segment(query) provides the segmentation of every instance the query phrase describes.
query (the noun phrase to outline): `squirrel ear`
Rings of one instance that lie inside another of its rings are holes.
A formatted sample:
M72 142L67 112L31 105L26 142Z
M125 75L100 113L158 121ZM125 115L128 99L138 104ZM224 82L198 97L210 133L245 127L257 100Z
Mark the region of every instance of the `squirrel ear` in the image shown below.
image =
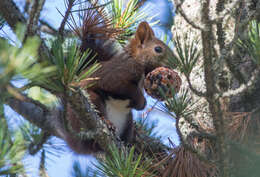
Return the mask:
M150 40L154 37L154 33L152 29L147 22L141 22L138 27L135 35L136 40L137 40L142 44L148 40Z

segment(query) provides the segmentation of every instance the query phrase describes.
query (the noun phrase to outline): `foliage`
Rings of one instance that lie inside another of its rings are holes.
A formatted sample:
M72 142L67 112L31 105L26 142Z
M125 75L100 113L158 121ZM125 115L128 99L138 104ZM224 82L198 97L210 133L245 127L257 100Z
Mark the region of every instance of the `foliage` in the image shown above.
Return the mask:
M85 71L82 69L85 69L91 61L93 57L89 59L91 52L92 51L88 50L82 54L79 49L76 40L70 40L64 43L59 39L55 39L57 40L50 41L51 45L51 51L53 55L50 61L53 64L57 67L57 71L54 77L53 75L54 81L54 85L49 85L51 84L46 85L50 89L59 92L64 92L64 89L67 88L74 86L78 83L84 79L89 79L89 76L99 68L99 66L97 63L93 65Z
M0 79L1 87L6 86L10 80L16 80L24 78L28 80L28 84L39 84L48 83L48 78L55 72L55 67L51 66L47 66L42 63L37 63L37 57L38 53L39 41L37 37L28 38L24 44L23 47L19 47L19 43L14 46L10 45L6 40L0 38ZM21 37L21 33L22 29L19 29L17 35Z
M248 38L244 39L242 39L238 40L238 45L244 48L251 57L256 64L259 65L260 65L260 23L255 20L252 20L249 25L248 36Z
M10 175L20 174L24 173L24 167L22 161L22 159L24 156L26 148L25 149L24 143L23 136L22 138L21 132L17 131L12 134L9 132L8 127L6 121L3 117L0 117L0 176L5 175L7 176Z
M0 30L2 30L3 26L4 28L5 22L4 18L0 16Z
M193 38L187 33L186 32L185 36L181 37L178 35L176 35L174 39L173 38L175 48L177 53L174 58L170 58L169 61L169 65L173 68L175 68L176 65L180 71L185 74L186 77L189 77L198 60L200 56L200 51L197 46L198 40ZM182 37L182 41L181 39Z
M176 35L174 39L175 51L175 57L169 60L169 67L178 69L186 78L191 91L183 90L177 95L173 94L171 98L166 100L162 109L173 117L179 118L183 117L190 125L197 120L194 132L181 139L182 144L172 157L164 159L150 152L155 159L150 159L142 154L137 154L134 147L127 149L119 149L115 146L111 146L109 153L103 159L99 159L99 164L95 166L99 171L91 175L92 171L81 171L79 164L74 164L73 176L125 176L129 177L156 176L152 168L157 165L159 169L166 169L173 177L177 172L179 176L207 176L213 168L225 177L234 176L259 176L257 165L260 161L259 155L250 148L236 142L226 141L228 132L225 128L230 128L230 124L242 124L246 118L239 122L233 115L237 113L230 109L218 89L218 82L215 82L223 70L222 66L230 65L230 58L234 59L231 54L233 50L225 46L230 46L225 39L225 28L221 21L227 18L219 17L201 21L202 27L198 26L187 17L181 8L182 4L179 3L180 13L189 24L201 32L201 39L203 40L201 50L198 45L202 42L198 38L193 38L190 34ZM94 51L88 50L82 54L75 39L67 39L60 37L59 30L53 32L58 36L49 41L50 56L42 63L38 60L39 47L46 42L42 38L41 42L38 37L25 38L29 25L18 28L16 35L19 40L15 45L11 45L4 39L0 38L0 98L3 99L8 93L15 98L22 94L30 95L34 101L38 100L45 105L51 103L47 94L54 93L57 97L68 96L68 90L72 90L83 82L96 79L89 76L101 67L98 63L88 66L95 56ZM0 118L0 175L24 174L24 170L21 161L27 149L30 155L41 151L41 168L44 173L45 153L62 152L55 148L48 140L50 135L39 128L27 123L22 124L19 131L10 132L4 118ZM113 28L122 30L116 38L120 44L125 44L127 38L134 33L136 23L145 18L149 19L145 13L138 8L139 0L131 0L124 6L124 0L114 0L110 3L100 4L95 1L87 1L91 3L104 7L108 12ZM238 45L243 48L247 56L255 62L256 66L260 65L260 23L254 20L249 22L247 35L238 40ZM202 93L193 88L190 79L191 74L200 59L203 61L205 82L206 92ZM203 117L199 114L199 119L193 115L194 110L190 92L206 100L201 111L213 123L208 127L199 122ZM235 96L239 98L250 93L253 89L258 90L259 86L259 80L257 85L251 82L245 83ZM26 79L26 86L22 89L13 89L11 81ZM142 129L149 137L153 136L152 132L154 125L150 127L144 122L140 121ZM205 156L212 152L207 145L215 148L213 153L203 160L215 163L209 166L201 160L202 156L197 151L205 152ZM208 1L202 4L202 18L210 16L206 6ZM228 1L218 1L216 11L218 17L220 9ZM71 1L73 5L88 2L83 1L67 0L67 8ZM231 67L227 69L231 76L235 67L238 73L240 68L236 66ZM240 104L238 109L253 111L246 115L254 114L254 109L246 109ZM6 24L5 20L0 16L0 30ZM176 122L178 132L181 138L183 128ZM97 26L103 22L104 14L100 13L101 20L97 20ZM230 89L236 84L236 80L230 79L233 83L229 85ZM83 10L87 11L99 7L94 6ZM164 163L155 163L156 158L160 159ZM0 113L3 114L3 104L1 103ZM162 153L167 154L169 149L165 148ZM235 27L234 34L241 29ZM241 127L246 130L248 126L232 126ZM251 80L258 80L259 72L257 76ZM260 103L258 99L254 108ZM212 43L204 40L215 40ZM248 72L240 75L250 75ZM238 115L245 115L240 111ZM165 168L164 164L167 164L169 168ZM229 55L223 56L226 51ZM78 20L83 20L81 15ZM232 100L231 95L227 100ZM210 70L214 65L214 71ZM86 83L86 87L92 86ZM98 10L94 13L102 12ZM80 27L76 30L81 31ZM34 104L40 105L38 102Z
M25 146L27 147L28 152L30 155L34 155L40 151L46 151L44 152L45 154L44 155L48 157L53 156L60 156L65 151L63 146L61 145L57 145L53 143L55 141L51 141L50 135L47 133L41 130L41 129L26 121L23 121L21 125L19 127L23 136Z
M192 111L193 109L192 108L193 104L188 90L181 90L181 92L177 95L173 94L172 98L170 98L165 101L165 106L167 107L163 108L163 109L170 114L172 114L169 112L173 112L176 116L176 117L180 118L181 116L185 117L190 115L193 111ZM175 93L173 89L172 92L173 93Z
M39 101L45 105L50 103L47 94L61 95L66 94L68 89L72 89L79 86L80 83L96 78L89 78L92 73L99 69L100 65L96 63L90 67L89 64L95 56L92 51L88 49L82 54L78 46L78 41L74 39L62 39L58 36L48 41L40 41L38 37L27 37L27 26L20 26L16 33L19 40L15 45L10 45L5 39L1 39L0 44L0 90L8 91L12 96L17 97L22 93L32 98ZM135 154L134 148L121 151L115 147L111 147L111 156L107 156L104 163L100 162L99 173L113 175L113 171L119 175L128 176L154 176L148 172L150 163L144 156ZM23 146L18 146L24 149L23 154L27 152L31 155L41 154L41 165L40 167L41 173L44 173L45 158L47 157L46 152L53 154L56 152L60 153L59 148L55 149L54 145L48 141L50 135L43 130L27 122L23 122L19 127L20 137L24 142ZM140 13L136 7L138 0L130 0L125 10L123 11L122 0L118 1L114 1L112 14L114 22L113 27L122 28L125 33L117 39L121 42L134 32L134 27L138 21L145 17L144 13ZM5 154L1 152L4 158L10 158L13 164L13 160L18 164L21 157L19 149L12 148L5 142L8 138L4 137L3 144L0 149L6 151L11 150L10 154ZM47 50L51 51L49 57L39 60L39 51L45 42L49 43ZM25 79L27 84L21 89L17 89L9 90L13 86L9 83L14 80L20 80ZM11 173L17 173L22 174L23 171L19 171L16 167L11 169ZM78 171L77 163L74 167L75 176L79 175ZM2 174L6 174L7 167L3 166L3 170ZM17 139L15 135L11 135L9 139ZM18 141L13 141L14 146L22 140ZM118 165L111 168L114 162ZM7 93L0 92L1 96ZM52 152L53 148L58 151ZM9 131L3 129L5 133ZM16 149L17 154L13 154ZM87 172L82 174L87 176ZM86 84L86 87L91 86ZM148 131L152 132L150 128Z
M33 87L32 86L29 90L28 88L28 96L33 99L38 101L47 106L51 107L55 106L58 102L57 97L56 97L52 94L51 94L42 88L37 86Z
M105 157L105 159L101 159L100 158L99 163L96 167L98 169L100 176L117 177L125 176L130 177L139 177L148 176L150 177L155 176L151 173L149 173L150 165L149 165L151 161L149 160L143 161L142 158L143 158L141 153L137 156L136 157L134 150L135 148L133 147L129 150L119 150L115 145L111 145L109 153Z
M149 113L148 113L146 117L139 117L136 121L137 126L142 129L142 130L147 136L157 138L162 138L158 136L158 132L155 131L155 127L156 128L158 123L157 121L151 122L148 121Z
M136 24L142 20L145 19L149 20L153 18L154 17L148 17L145 13L145 9L139 10L141 9L137 8L138 0L129 0L124 7L125 1L123 0L112 0L112 3L107 8L111 10L109 10L112 20L113 18L113 24L115 28L123 29L123 33L118 37L118 41L123 44L125 44L127 39L133 34L134 34Z

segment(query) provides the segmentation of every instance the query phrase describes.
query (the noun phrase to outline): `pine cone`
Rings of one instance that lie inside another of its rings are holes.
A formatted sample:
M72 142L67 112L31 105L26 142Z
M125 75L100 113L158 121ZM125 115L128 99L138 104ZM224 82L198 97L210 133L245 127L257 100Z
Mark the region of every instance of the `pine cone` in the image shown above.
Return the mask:
M180 89L181 83L182 83L181 79L176 72L168 68L163 67L159 67L147 74L147 75L144 82L144 87L147 94L154 98L162 101L168 98L170 98L174 96L174 94L178 93Z

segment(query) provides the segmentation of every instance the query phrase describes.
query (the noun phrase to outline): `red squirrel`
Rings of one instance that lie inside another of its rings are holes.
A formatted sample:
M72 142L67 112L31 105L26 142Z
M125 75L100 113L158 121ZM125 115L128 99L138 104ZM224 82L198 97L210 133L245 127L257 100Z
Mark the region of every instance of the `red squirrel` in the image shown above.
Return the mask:
M92 102L95 106L101 116L110 121L116 129L116 134L123 140L127 142L131 142L133 135L133 121L131 109L142 110L146 104L146 100L143 94L142 84L145 76L147 74L157 67L164 65L169 57L173 57L173 53L169 47L160 40L156 38L152 29L147 22L141 22L138 27L134 37L124 49L116 51L107 58L100 62L101 68L91 75L91 77L99 78L94 85L87 89L89 95ZM91 146L89 141L81 144L78 141L75 146L75 141L70 140L68 143L76 152L81 153L89 152L88 147L84 147L84 145Z

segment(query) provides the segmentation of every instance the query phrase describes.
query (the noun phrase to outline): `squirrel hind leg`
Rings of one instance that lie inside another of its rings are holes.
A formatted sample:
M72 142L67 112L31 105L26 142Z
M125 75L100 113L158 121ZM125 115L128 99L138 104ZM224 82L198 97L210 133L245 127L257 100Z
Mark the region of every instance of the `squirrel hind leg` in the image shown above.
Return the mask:
M134 142L135 136L134 124L132 112L130 111L128 115L127 116L127 123L125 129L121 135L120 136L121 140L127 143L131 143Z
M93 154L98 152L102 152L103 150L98 143L97 144L93 138L93 140L89 139L81 139L80 137L76 136L72 133L67 131L64 128L64 139L69 147L75 152L79 154ZM81 128L81 125L79 115L75 112L71 106L71 105L68 104L67 111L67 117L69 120L70 125L71 127L74 131L79 133ZM90 98L93 103L96 107L96 108L99 112L100 116L103 116L105 109L105 107L102 100L100 96L93 91L89 91Z

